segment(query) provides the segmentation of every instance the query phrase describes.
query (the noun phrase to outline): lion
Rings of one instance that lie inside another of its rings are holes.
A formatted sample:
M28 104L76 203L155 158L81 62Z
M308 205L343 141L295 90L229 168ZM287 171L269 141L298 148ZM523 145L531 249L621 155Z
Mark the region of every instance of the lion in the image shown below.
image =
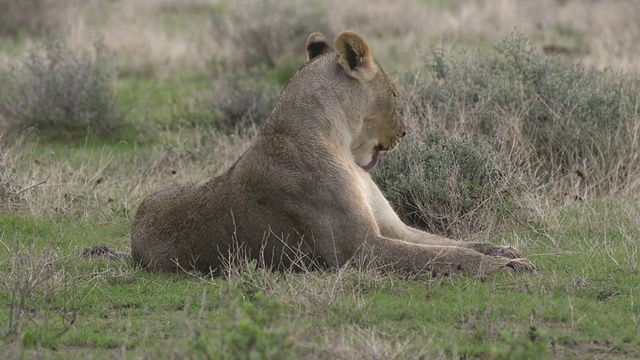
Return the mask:
M235 252L249 260L256 259L264 266L274 269L340 268L348 264L371 265L394 272L442 274L459 273L484 274L504 269L535 273L535 266L514 248L485 243L452 240L409 227L401 221L370 176L380 158L380 153L394 149L405 134L405 126L398 112L395 84L375 60L367 43L355 32L345 31L336 36L333 49L321 33L311 33L306 44L307 61L293 76L252 144L225 173L207 181L170 187L144 198L134 217L131 235L131 255L138 264L152 271L199 270L206 273L221 273Z

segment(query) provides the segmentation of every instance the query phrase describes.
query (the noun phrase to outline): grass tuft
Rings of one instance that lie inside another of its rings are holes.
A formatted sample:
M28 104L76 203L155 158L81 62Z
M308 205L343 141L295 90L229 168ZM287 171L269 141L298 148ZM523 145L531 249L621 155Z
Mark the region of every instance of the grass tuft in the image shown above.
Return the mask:
M56 251L41 252L33 246L27 246L17 241L11 247L2 241L3 232L0 236L0 243L2 251L7 253L1 257L8 260L0 264L3 269L0 278L0 285L7 301L8 316L5 318L6 322L0 329L3 337L30 343L34 340L29 338L35 328L45 327L51 332L47 338L58 338L71 328L77 314L76 310L62 308L58 311L50 309L50 306L59 307L60 293L68 281L68 274L62 259Z
M4 141L4 134L0 134L0 214L5 210L11 210L12 207L21 202L20 189L19 181L14 168L7 160L7 155L8 149L3 149Z

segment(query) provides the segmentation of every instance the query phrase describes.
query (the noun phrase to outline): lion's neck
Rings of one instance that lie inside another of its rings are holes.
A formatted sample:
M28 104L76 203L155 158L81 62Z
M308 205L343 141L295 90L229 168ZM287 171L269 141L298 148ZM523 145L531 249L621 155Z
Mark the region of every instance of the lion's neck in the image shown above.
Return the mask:
M352 91L338 91L327 84L315 83L314 86L301 88L295 84L290 84L284 92L263 129L263 134L280 134L288 137L304 146L313 146L314 148L349 149L356 134L360 132L363 121L363 109L362 100L353 95Z

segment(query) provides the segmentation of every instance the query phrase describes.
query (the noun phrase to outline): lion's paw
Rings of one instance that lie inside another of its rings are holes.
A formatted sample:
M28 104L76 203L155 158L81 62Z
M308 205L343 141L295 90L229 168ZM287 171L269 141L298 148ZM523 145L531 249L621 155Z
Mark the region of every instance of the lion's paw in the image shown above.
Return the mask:
M518 272L523 272L536 273L537 271L535 265L525 258L515 258L517 259L512 259L507 262L505 266L511 270Z
M487 255L497 256L501 257L505 257L511 259L517 259L522 258L522 256L520 252L516 249L512 247L508 246L503 247L499 246L495 246Z
M480 242L476 243L469 243L468 247L474 250L483 254L491 256L502 257L510 259L517 259L522 257L521 253L516 249L509 246L498 246L491 243L485 243Z

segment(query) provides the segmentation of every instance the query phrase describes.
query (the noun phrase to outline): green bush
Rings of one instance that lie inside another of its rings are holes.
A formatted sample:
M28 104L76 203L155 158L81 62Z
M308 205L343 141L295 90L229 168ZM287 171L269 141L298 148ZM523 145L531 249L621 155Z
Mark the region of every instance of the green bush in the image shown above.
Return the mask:
M487 141L501 151L509 152L516 151L527 155L526 163L542 180L555 182L573 173L582 177L584 187L601 194L616 191L634 182L634 178L640 168L640 159L636 156L640 148L640 92L637 86L637 78L592 70L587 70L581 66L567 64L560 59L544 55L521 34L512 34L496 45L496 52L453 56L439 49L433 50L426 58L426 75L411 79L413 88L408 97L407 109L423 128L436 128L451 134L462 134Z
M281 91L281 86L277 83L264 77L263 68L254 68L246 72L231 73L217 83L210 105L216 118L215 125L224 130L230 130L252 124L262 125L271 113Z
M222 345L222 350L229 358L238 359L281 359L292 358L294 345L291 336L291 330L284 318L285 312L283 306L278 300L270 299L261 292L254 294L251 300L240 297L234 299L227 310L227 320L222 324L223 328L221 341Z
M96 46L98 60L94 60L90 54L75 54L58 43L50 43L30 52L28 56L8 75L8 79L2 87L2 94L0 98L0 113L11 130L19 130L31 127L50 133L55 137L66 137L89 134L106 135L114 133L121 118L117 99L112 88L113 69L102 55L101 47Z
M524 215L521 199L528 188L521 175L512 165L510 161L486 145L476 144L469 140L457 137L446 139L441 133L433 131L428 133L422 138L414 136L405 138L397 149L387 154L373 173L374 179L403 221L408 224L421 228L429 232L455 238L471 238L482 232L487 232L508 224L518 217Z

